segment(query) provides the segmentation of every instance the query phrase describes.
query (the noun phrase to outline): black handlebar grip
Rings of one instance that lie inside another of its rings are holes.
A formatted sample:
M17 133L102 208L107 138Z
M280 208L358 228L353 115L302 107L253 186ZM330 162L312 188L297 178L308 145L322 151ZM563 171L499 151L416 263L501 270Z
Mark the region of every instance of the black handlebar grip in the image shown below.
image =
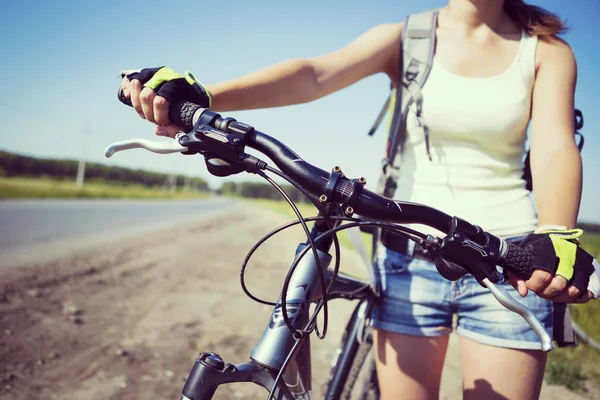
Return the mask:
M121 87L119 87L118 92L118 99L124 104L132 107L132 104L130 98L125 97L123 90Z
M201 108L201 107L193 103L185 101L180 101L180 102L169 105L169 118L172 124L179 125L185 128L185 131L188 132L192 130L194 126L193 116L197 110Z
M533 265L533 259L535 255L531 250L525 249L511 243L508 243L508 250L506 254L499 263L500 266L506 269L524 279L529 279L534 271Z

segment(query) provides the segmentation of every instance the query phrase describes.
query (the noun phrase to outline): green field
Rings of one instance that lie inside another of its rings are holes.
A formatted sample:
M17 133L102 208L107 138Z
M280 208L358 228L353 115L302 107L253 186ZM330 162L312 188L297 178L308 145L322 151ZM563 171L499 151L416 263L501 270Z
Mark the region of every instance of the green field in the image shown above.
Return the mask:
M46 178L0 178L0 199L17 198L132 198L153 199L176 198L184 199L212 197L210 192L192 191L183 191L179 190L170 192L159 187L153 188L140 185L108 182L86 182L83 187L77 187L73 180L61 180Z

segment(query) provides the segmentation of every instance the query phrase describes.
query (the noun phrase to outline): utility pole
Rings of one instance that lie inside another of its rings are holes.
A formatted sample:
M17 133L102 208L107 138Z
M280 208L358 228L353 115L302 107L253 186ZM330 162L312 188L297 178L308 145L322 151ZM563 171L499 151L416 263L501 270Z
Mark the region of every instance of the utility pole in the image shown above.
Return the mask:
M169 191L171 193L175 192L177 188L177 176L176 174L172 174L171 176L170 174Z
M86 161L85 161L87 150L90 133L90 126L88 122L85 129L84 143L80 159L78 165L77 175L76 180L76 186L79 188L83 187L84 182L85 170L85 165Z
M172 173L171 173L166 178L162 188L165 190L169 192L174 192L176 191L177 183L177 175Z

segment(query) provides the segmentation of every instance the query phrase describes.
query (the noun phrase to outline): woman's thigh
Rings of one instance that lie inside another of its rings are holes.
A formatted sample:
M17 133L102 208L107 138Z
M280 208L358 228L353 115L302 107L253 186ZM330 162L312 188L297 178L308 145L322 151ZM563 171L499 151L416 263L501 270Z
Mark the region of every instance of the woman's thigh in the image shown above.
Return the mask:
M452 300L457 306L458 321L456 330L460 337L461 360L463 372L464 399L537 399L541 388L547 355L542 351L539 339L524 318L500 305L488 289L481 287L472 276L466 276L453 284ZM505 287L511 296L527 307L538 317L548 334L552 337L553 311L552 302L541 298L531 291L525 298L519 296L515 289L505 282Z
M493 346L476 342L464 337L460 337L460 349L463 378L464 400L479 399L521 399L526 400L539 398L547 357L547 353L540 350L520 350Z
M443 279L430 262L405 256L382 248L378 255L378 261L375 266L377 282L381 290L380 300L375 304L372 315L372 324L374 328L375 348L378 379L381 391L382 399L408 399L421 400L438 398L441 376L449 335L452 325L452 312L449 300L450 282Z
M408 335L375 329L374 334L377 375L381 393L381 400L397 399L420 400L438 399L442 370L448 342L448 336L425 337Z

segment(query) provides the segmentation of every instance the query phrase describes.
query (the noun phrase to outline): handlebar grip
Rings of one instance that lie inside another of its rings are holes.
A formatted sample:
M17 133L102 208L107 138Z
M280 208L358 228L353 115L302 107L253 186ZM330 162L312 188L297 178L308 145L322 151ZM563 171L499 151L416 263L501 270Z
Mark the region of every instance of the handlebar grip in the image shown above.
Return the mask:
M533 264L534 253L530 250L522 248L512 243L507 243L508 247L507 253L499 263L500 266L507 269L524 279L529 279L534 271Z
M186 131L191 131L194 126L193 117L195 112L202 107L190 102L182 101L177 103L176 103L169 106L169 119L172 124L183 126ZM132 107L131 99L125 96L121 87L118 88L118 99L124 104Z
M190 102L185 101L181 101L176 103L169 106L169 119L172 124L179 125L185 128L186 133L190 131L194 128L194 123L193 118L196 111L201 108L203 108L198 105Z
M124 93L121 87L119 87L118 90L118 99L124 104L132 107L132 104L130 98L125 97Z

